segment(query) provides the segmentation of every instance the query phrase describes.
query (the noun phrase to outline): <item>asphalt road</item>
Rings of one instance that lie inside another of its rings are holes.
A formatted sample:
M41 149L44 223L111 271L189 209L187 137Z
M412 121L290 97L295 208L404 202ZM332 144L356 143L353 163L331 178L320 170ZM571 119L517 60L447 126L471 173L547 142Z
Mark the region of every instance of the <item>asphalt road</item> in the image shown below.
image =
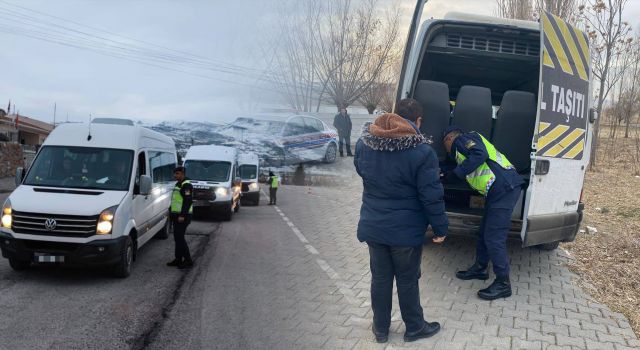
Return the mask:
M152 340L171 309L187 285L186 283L198 270L183 271L165 266L166 262L173 258L173 240L154 240L145 245L139 252L130 277L126 279L113 278L107 270L46 266L36 266L25 272L13 272L6 259L0 259L0 349L143 349ZM213 221L195 221L189 228L187 232L192 253L197 260L202 257L210 240L221 230L223 224Z

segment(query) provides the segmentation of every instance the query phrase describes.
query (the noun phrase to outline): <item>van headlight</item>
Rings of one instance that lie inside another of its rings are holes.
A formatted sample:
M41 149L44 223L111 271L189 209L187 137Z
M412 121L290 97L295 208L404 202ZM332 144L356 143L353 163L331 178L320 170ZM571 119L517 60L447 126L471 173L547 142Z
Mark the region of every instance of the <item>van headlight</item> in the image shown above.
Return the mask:
M10 201L7 199L4 204L2 210L2 215L1 219L2 227L9 229L11 228L12 224L12 209Z
M249 189L253 191L258 190L259 187L257 183L250 183L249 185Z
M225 197L227 196L229 192L227 188L221 187L219 187L215 189L215 193L217 197Z
M97 226L96 233L100 235L111 234L113 227L113 221L115 216L115 212L118 206L113 206L102 211L99 217Z

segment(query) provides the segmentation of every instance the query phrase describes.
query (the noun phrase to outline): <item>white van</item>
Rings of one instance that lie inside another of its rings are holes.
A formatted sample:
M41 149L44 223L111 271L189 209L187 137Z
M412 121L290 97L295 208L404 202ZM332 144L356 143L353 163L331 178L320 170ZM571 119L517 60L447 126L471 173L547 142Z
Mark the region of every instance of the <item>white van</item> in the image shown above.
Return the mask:
M205 208L211 209L216 213L222 215L223 220L230 221L234 213L240 210L241 183L238 177L238 154L236 149L231 147L209 145L191 146L184 157L184 165L186 172L186 176L190 179L194 189L194 210Z
M18 169L16 181L19 185L3 205L0 244L3 257L8 258L12 269L21 270L28 268L32 262L113 266L115 274L120 277L128 277L138 249L154 236L167 237L169 209L174 182L172 177L177 159L173 140L159 133L135 125L131 121L119 119L97 119L89 124L64 124L55 128L45 141L28 172Z
M423 106L424 113L421 131L434 141L432 145L441 161L445 161L446 153L441 140L443 130L449 125L457 125L468 131L477 131L491 141L513 163L527 184L512 215L512 234L520 236L524 246L538 246L544 249L555 249L560 241L573 241L582 219L583 205L581 195L586 168L589 162L593 123L597 117L591 106L591 79L588 37L579 29L548 13L542 13L540 23L450 12L441 19L430 18L418 26L418 18L431 16L419 5L415 13L404 57L397 98L415 97ZM474 234L479 228L483 213L483 200L461 180L459 184L445 184L445 199L452 232Z
M239 166L239 175L242 181L242 201L243 205L246 203L251 203L255 205L259 205L260 197L260 190L258 182L258 177L260 165L258 155L254 153L241 153L238 158Z

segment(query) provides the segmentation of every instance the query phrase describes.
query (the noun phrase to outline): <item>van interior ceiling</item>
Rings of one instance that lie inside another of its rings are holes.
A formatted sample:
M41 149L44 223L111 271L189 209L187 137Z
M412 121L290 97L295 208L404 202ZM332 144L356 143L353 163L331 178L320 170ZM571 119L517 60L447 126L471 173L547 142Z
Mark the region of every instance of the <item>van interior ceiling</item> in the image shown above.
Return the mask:
M530 154L536 118L540 62L540 32L509 27L445 22L432 27L426 35L420 66L414 81L413 97L423 104L425 112L422 130L424 134L432 136L434 149L442 163L450 162L441 141L442 132L449 125L455 124L468 131L477 131L491 141L512 163L528 183L530 172ZM477 215L482 215L483 201L464 181L445 184L445 198L449 211ZM521 219L524 200L522 199L514 212L514 219Z

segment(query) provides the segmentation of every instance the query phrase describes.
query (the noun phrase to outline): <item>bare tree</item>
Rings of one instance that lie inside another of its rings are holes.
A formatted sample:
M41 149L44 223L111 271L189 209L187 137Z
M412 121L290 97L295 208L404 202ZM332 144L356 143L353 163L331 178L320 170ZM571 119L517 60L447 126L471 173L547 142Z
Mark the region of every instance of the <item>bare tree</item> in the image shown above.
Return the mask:
M640 113L640 34L637 34L630 50L629 59L631 63L629 69L629 83L626 87L626 101L623 107L623 117L626 123L625 130L625 134L624 138L629 138L629 129L634 115Z
M359 98L379 77L389 56L397 41L399 30L399 9L388 11L385 18L381 19L377 17L377 0L363 0L359 5L353 5L352 0L325 0L323 12L314 39L315 48L318 54L316 62L316 73L320 80L326 82L326 90L327 94L337 106L349 106Z
M497 12L498 16L505 18L517 19L522 20L535 20L533 1L531 0L496 0L497 6Z
M385 111L390 112L393 106L393 102L395 95L396 86L401 67L401 49L399 47L393 53L388 56L384 63L383 67L374 82L365 89L359 99L359 102L368 110L369 114L373 114L376 109L380 108Z
M576 24L580 18L580 7L584 5L584 0L536 0L536 12L539 13L543 11L547 11L559 17L572 24Z
M594 76L599 82L599 87L597 91L597 110L600 114L603 109L604 103L612 89L620 79L624 71L620 69L615 69L621 58L622 52L627 49L631 41L627 40L631 29L629 25L622 20L622 14L628 0L587 0L587 6L580 6L580 17L584 19L591 44L592 52L592 69ZM594 137L591 150L592 158L590 165L591 170L595 167L600 127L600 117L596 122L594 128Z
M269 60L269 78L291 108L297 111L307 112L311 111L319 81L315 68L317 56L313 43L315 34L321 13L321 2L317 0L306 0L308 1L287 2L283 4L276 25L277 30L274 36L269 41L270 47L263 50L263 56Z

